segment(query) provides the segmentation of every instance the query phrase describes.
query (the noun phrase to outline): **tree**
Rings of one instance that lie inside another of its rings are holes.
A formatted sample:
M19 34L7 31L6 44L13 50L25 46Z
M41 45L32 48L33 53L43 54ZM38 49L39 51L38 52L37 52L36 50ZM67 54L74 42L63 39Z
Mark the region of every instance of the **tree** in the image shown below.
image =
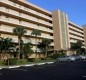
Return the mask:
M4 40L4 38L0 37L0 60L1 58L1 54L4 48L3 46Z
M10 38L5 38L3 43L4 51L7 57L7 63L9 66L9 55L8 55L10 52L10 48L14 47L13 42L12 44L12 39Z
M50 43L51 45L51 40L49 39L45 39L45 38L41 40L43 41L39 43L38 48L39 48L43 51L45 51L45 57L47 57L47 53L49 48Z
M13 47L12 40L11 38L5 38L3 44L4 49L5 53L9 52L10 51L10 47Z
M69 49L76 50L77 50L77 44L75 43L71 43L71 48Z
M19 49L19 53L18 56L20 60L21 49L21 45L22 37L26 32L26 30L22 27L17 27L13 29L13 33L18 36Z
M38 49L39 47L40 51L40 52L44 53L45 48L45 44L43 42L39 42L37 46Z
M51 43L51 40L49 39L43 39L42 42L45 46L45 51L46 49L45 56L46 58L47 56L48 48Z
M41 31L36 29L34 29L31 34L32 35L36 36L35 37L35 41L36 49L35 51L36 55L36 59L37 57L37 36L40 36L41 35Z
M12 44L12 39L10 38L0 38L0 52L6 54L8 54L10 52L10 48L14 47L13 42ZM8 56L7 57L8 59Z
M3 47L4 38L0 37L0 53L2 53Z
M25 42L23 49L24 54L27 58L28 53L29 55L33 53L32 46L33 48L33 44L30 42L26 43Z
M86 49L85 48L81 48L80 51L82 55L85 55L86 53Z
M38 49L39 47L40 52L39 53L40 58L42 57L40 56L41 54L45 54L45 47L44 43L40 42L39 42L37 46Z
M72 43L71 46L70 50L71 49L76 50L76 51L79 55L81 53L81 49L83 45L84 46L82 42L83 41L78 40L76 43Z
M81 50L82 46L84 46L82 42L83 41L78 40L80 41L77 41L76 45L77 43L77 51L80 55L81 54Z

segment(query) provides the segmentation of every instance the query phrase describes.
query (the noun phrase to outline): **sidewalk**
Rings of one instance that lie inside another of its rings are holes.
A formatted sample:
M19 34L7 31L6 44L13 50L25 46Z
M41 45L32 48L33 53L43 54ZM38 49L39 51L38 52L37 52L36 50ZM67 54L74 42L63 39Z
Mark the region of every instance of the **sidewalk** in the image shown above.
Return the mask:
M42 63L37 63L29 64L19 65L7 66L0 66L0 69L8 69L12 68L25 67L37 65L50 64L55 63L53 62L44 62Z

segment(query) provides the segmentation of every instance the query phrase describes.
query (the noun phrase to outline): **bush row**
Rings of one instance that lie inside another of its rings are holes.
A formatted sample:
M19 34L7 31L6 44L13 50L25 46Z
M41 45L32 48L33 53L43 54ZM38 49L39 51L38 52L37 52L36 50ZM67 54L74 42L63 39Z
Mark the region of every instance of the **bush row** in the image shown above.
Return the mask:
M11 58L5 61L0 61L0 65L11 65L22 64L26 64L36 62L40 62L48 60L50 60L50 58L46 58L48 59L44 58L37 59L33 58L23 59L19 59L19 60L15 58Z
M61 57L67 55L64 53L55 53L51 56L49 56L53 59L57 59L55 58Z
M65 53L54 53L54 54L46 58L41 58L37 59L33 58L23 59L19 59L19 60L15 58L11 58L5 61L0 61L0 65L11 65L22 64L26 64L27 63L28 64L30 62L36 62L49 61L53 59L56 59L57 58L65 55Z

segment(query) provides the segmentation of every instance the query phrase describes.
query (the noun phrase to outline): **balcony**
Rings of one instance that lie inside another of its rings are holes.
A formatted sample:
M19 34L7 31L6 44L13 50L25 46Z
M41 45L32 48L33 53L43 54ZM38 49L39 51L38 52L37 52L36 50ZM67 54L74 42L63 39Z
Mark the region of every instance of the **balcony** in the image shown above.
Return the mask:
M69 26L69 30L75 31L76 32L83 33L83 29L82 28L80 29L76 28L72 26ZM81 31L81 29L82 29L82 30Z
M34 25L29 25L29 23L27 22L21 22L21 24L20 24L18 19L11 18L7 19L9 18L6 18L6 16L1 16L1 21L9 23L18 25L28 27L26 28L38 29L42 31L49 32L49 33L53 33L53 30L48 29L44 29L40 27L39 29L39 27L35 25L33 26Z
M5 25L1 25L0 27L0 31L9 32L9 33L13 33L13 30L15 27Z
M48 20L52 20L53 19L49 17L34 10L27 8L24 7L24 6L17 4L16 4L13 2L5 0L1 0L0 2L1 2L8 5L12 8L17 8L15 9L21 10L30 14L32 14L36 16L38 16L44 18Z
M84 35L78 32L77 32L70 30L69 29L69 33L79 36L85 37L84 36Z
M80 40L84 41L84 38L81 38L76 36L70 35L69 37L74 39L74 40L78 39L76 40Z
M26 21L30 22L28 21L39 24L46 26L48 26L52 27L53 25L50 23L43 20L40 20L35 17L23 14L21 14L16 11L12 10L6 11L6 8L2 7L0 7L0 11L5 14L7 14L11 16L22 20Z

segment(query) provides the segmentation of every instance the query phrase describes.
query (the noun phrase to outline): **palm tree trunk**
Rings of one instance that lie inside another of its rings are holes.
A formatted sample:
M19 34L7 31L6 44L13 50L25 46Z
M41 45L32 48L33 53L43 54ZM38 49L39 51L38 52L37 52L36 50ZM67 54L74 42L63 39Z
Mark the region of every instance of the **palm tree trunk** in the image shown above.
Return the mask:
M0 49L0 61L1 59L2 49L1 51Z
M18 59L20 59L20 51L21 53L20 49L21 51L20 44L20 39L18 39L19 46L19 50Z
M22 59L24 59L24 54L22 54Z
M46 47L45 58L47 58L47 45Z
M9 54L7 52L7 64L9 67Z
M1 55L2 53L0 51L0 61L1 59L2 56Z
M36 51L35 49L36 58L37 60L37 35L36 37L35 43L36 45Z

